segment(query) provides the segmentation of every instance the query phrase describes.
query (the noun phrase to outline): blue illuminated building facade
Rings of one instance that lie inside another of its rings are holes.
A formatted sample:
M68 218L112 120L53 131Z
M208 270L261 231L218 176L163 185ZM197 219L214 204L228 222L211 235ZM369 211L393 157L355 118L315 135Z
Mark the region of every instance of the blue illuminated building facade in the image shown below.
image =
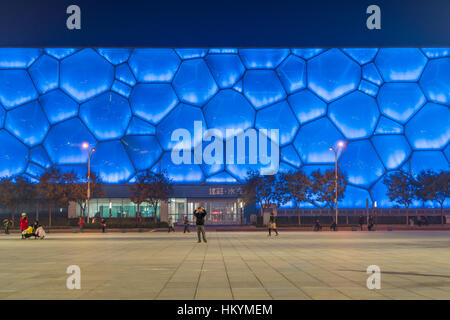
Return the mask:
M166 170L176 184L236 184L245 180L246 165L231 164L213 165L202 164L174 165L170 157L172 146L170 135L177 127L192 130L194 121L200 121L205 128L280 129L280 172L300 168L309 173L317 169L334 169L334 154L328 148L340 140L347 141L347 146L339 161L340 170L346 175L349 185L340 206L344 208L363 208L367 199L383 208L392 207L381 179L394 170L403 170L416 174L425 169L448 170L450 158L450 48L403 48L297 49L170 49L86 48L82 49L60 48L35 49L1 48L0 56L0 177L26 176L33 180L53 164L65 171L85 173L88 155L80 146L86 141L97 149L92 159L92 168L105 184L122 184L132 182L137 172L147 169Z

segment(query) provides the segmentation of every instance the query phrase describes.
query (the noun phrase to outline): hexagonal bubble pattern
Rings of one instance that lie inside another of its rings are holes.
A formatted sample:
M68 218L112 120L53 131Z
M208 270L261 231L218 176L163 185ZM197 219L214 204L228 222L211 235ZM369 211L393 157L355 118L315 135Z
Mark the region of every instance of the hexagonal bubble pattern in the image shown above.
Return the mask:
M78 104L61 90L57 89L39 97L39 101L43 108L45 112L50 123L54 124L70 118L76 116L78 113Z
M295 167L299 168L302 164L302 163L298 154L293 145L287 145L281 149L281 160Z
M35 147L30 150L30 160L39 165L42 167L47 168L51 167L51 163L46 151L45 150L41 145Z
M379 50L376 48L346 48L342 50L361 65L362 65L372 61Z
M163 152L160 146L158 141L155 136L125 136L122 141L132 161L136 170L145 170L153 166Z
M379 86L383 83L383 80L377 68L374 63L369 63L371 64L364 65L362 68L362 78L373 83Z
M450 58L441 59L435 60L430 61L425 70L421 78L420 83L427 97L431 100L435 102L450 105Z
M292 49L292 53L304 59L309 59L323 52L324 50L325 49L316 48L312 48L310 49Z
M394 202L390 201L389 197L387 195L388 190L386 186L383 182L383 178L382 178L371 188L370 192L372 196L373 200L377 202L377 207L380 208L391 208L395 206L396 205ZM389 173L385 174L389 176Z
M428 58L439 58L443 57L450 56L450 48L446 48L444 47L442 48L422 48L422 50Z
M428 103L405 125L405 133L414 149L439 149L445 147L450 140L450 108L432 103Z
M81 103L95 96L104 92L111 87L114 77L114 67L93 50L91 49L84 49L81 51L76 53L62 61L60 66L61 70L60 78L61 84L61 88L74 98L76 100Z
M365 138L372 134L378 120L379 114L377 104L373 98L363 93L356 91L330 104L329 107L328 114L330 118L348 139Z
M210 69L212 74L220 88L229 88L233 86L241 77L245 70L238 55L232 54L214 54L206 56L206 61Z
M279 130L280 145L284 145L292 142L299 127L297 120L289 105L286 101L282 101L266 108L258 110L256 117L255 126L258 129L266 129L268 130L275 129Z
M29 163L27 167L25 172L29 175L33 177L38 179L46 170L43 168L33 163Z
M375 60L375 62L385 81L417 81L419 78L426 64L427 60L420 50L416 48L381 48Z
M378 154L383 162L386 168L391 170L399 168L409 156L411 152L411 148L403 135L377 135L372 137L372 141Z
M199 144L202 140L204 133L207 129L204 117L202 111L198 108L184 104L180 104L162 120L157 127L157 136L164 150L170 150L176 146L177 148L190 149ZM180 129L186 133L188 132L191 138L189 142L183 140L183 144L179 141L172 141L171 138L173 133L176 129ZM197 128L204 132L195 131L195 122L198 122L202 125Z
M149 123L136 117L133 117L130 122L129 126L126 133L128 135L154 135L156 131L155 127Z
M136 83L136 79L135 79L133 74L128 65L129 64L122 64L118 66L117 65L115 72L115 77L122 82L130 86L134 86Z
M218 91L218 87L205 62L200 59L184 61L181 65L179 70L176 75L173 82L173 86L181 101L195 105L201 106L205 103Z
M131 53L131 49L125 48L101 48L97 49L98 53L111 63L115 65L117 65L127 61Z
M45 51L47 54L59 60L60 60L66 57L67 56L72 54L78 50L74 48L46 48Z
M204 181L204 175L199 165L195 164L183 164L183 166L175 164L174 163L171 158L171 152L165 152L161 159L161 166L166 169L169 177L173 182L178 183L196 183Z
M310 91L308 90L303 90L299 92L288 97L288 101L292 107L297 118L301 124L322 116L326 114L327 110L327 104Z
M308 87L314 92L327 101L333 100L357 88L359 84L361 76L361 70L358 64L349 58L338 49L332 49L308 61Z
M387 116L402 123L405 123L426 101L425 97L417 84L413 83L386 83L381 88L378 95L378 102L382 113Z
M449 164L442 151L414 151L411 157L410 161L411 169L411 174L416 175L423 171L431 169L435 171L442 171L449 170Z
M378 93L378 87L375 85L367 81L363 80L361 80L358 90L364 93L373 97L376 97Z
M0 48L0 68L4 69L7 68L28 68L40 55L42 51L41 49L27 48Z
M113 83L111 90L117 93L126 98L128 98L130 95L132 91L132 88L122 82L115 80Z
M8 112L5 123L5 128L7 129L22 141L29 146L33 146L42 142L48 131L50 126L38 102L34 100L33 102L26 104Z
M203 110L203 111L208 128L213 129L217 129L221 131L223 137L233 136L242 132L253 126L255 117L255 109L250 104L242 95L231 89L221 91L212 99L207 103ZM231 130L228 133L226 129ZM230 133L232 129L234 132Z
M137 80L143 82L170 82L178 69L181 60L172 49L135 49L129 59L129 65Z
M447 160L449 163L450 165L450 144L445 148L444 153L447 158Z
M5 130L3 128L0 132L0 143L3 149L0 155L0 177L11 177L21 173L25 170L28 162L29 152L26 146L13 136Z
M3 126L6 115L6 111L2 108L4 107L0 107L0 128L4 127Z
M6 109L10 109L21 104L28 102L37 98L38 94L27 72L23 70L0 70L0 102Z
M187 59L202 58L208 53L208 49L187 48L186 48L181 48L183 49L175 49L176 53L181 57L182 60Z
M396 122L392 120L385 117L381 116L374 134L399 134L403 133L403 126Z
M341 199L338 203L339 208L366 208L366 200L370 201L369 202L369 207L372 207L372 200L370 195L368 191L364 189L348 185L346 188L343 199Z
M85 126L78 118L73 118L75 119L68 120L55 125L51 128L44 142L44 146L53 163L58 165L71 164L85 164L88 160L88 152L81 147L84 142L89 143L93 148L97 142L94 137Z
M210 177L206 178L205 182L208 183L237 183L237 180L229 174L226 172L223 172L219 173Z
M135 172L135 170L121 142L119 141L108 141L99 143L91 159L91 165L93 172L98 172L101 181L105 183L122 183L127 181Z
M46 55L43 55L30 67L29 72L37 88L41 95L49 91L58 87L59 75L59 64L57 60Z
M301 127L294 141L294 145L304 163L312 164L317 163L331 163L335 161L335 157L333 152L328 149L335 145L337 141L340 141L344 139L340 133L331 123L327 118L321 118L305 125Z
M349 183L358 186L366 188L370 187L375 181L383 175L384 171L383 165L369 141L365 140L350 142L347 146L339 161L340 167L342 171L347 177Z
M280 78L286 90L289 94L304 88L306 85L306 62L299 57L292 55L285 59L282 63L277 69Z
M264 68L268 69L275 68L288 56L290 52L289 49L240 49L239 53L247 69L259 69Z
M168 84L138 84L134 89L131 95L130 100L131 106L134 114L137 115L153 124L156 124L163 118L177 105L178 101L177 97L171 86Z
M244 76L244 94L257 109L279 101L286 97L286 93L275 72L271 70L249 70Z
M112 92L108 92L85 103L80 106L80 117L98 140L106 140L119 138L123 136L131 118L131 112L128 100Z

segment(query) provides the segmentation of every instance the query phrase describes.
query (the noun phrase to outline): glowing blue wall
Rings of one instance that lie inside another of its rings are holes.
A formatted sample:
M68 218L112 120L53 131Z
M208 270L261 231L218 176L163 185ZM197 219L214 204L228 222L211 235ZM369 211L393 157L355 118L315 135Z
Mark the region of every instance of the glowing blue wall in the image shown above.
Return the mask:
M410 170L414 174L424 169L448 170L450 157L450 48L333 49L178 49L16 49L2 48L0 54L0 177L23 175L35 178L53 163L66 171L75 170L80 173L86 171L87 153L80 148L83 141L97 147L91 164L105 183L123 183L132 180L136 172L148 168L167 169L171 177L178 183L218 182L233 183L244 179L246 167L241 165L174 165L170 160L170 133L177 128L192 130L194 121L202 121L204 128L234 128L244 130L250 128L280 128L280 171L302 167L308 172L318 168L329 169L335 157L328 149L338 140L348 140L348 145L338 164L351 184L341 205L347 207L365 207L365 198L375 201L382 207L393 206L386 197L382 177L394 170Z

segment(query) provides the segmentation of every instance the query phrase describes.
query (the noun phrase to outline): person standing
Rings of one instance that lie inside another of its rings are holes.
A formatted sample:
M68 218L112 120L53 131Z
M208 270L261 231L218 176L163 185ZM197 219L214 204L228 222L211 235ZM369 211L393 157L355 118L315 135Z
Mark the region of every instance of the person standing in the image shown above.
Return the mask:
M268 226L269 236L268 234L269 238L271 236L271 232L272 230L275 231L277 237L278 235L278 233L276 223L276 217L273 212L270 215Z
M335 220L333 217L332 222L332 224L330 226L330 230L333 231L337 231L337 225Z
M173 218L174 217L170 216L168 222L168 233L172 232L171 231L175 232Z
M105 233L106 231L106 221L103 217L101 220L101 223L102 233Z
M80 216L78 223L80 230L80 232L83 232L84 224L85 223L83 218L81 217Z
M205 220L205 217L207 214L206 210L203 207L199 206L194 212L193 214L195 218L197 232L198 238L198 243L201 243L201 235L203 239L205 243L207 242L205 234L204 224Z
M184 232L182 233L186 233L186 232L190 233L189 226L189 220L187 214L184 218Z
M29 224L29 220L26 214L27 213L22 213L20 221L20 230L22 234L22 239L26 238L25 237L23 233L26 229L27 230Z
M5 218L3 221L4 226L5 230L5 234L9 234L9 230L11 222L10 221L8 218Z
M364 220L365 220L363 216L361 214L359 218L360 231L363 231Z

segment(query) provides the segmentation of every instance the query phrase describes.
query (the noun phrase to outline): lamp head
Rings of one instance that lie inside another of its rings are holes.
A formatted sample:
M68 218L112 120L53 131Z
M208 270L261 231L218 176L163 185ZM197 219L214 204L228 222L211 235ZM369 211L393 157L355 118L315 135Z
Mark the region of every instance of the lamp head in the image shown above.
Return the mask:
M82 148L84 149L88 149L89 148L89 144L87 142L83 142L82 144Z

